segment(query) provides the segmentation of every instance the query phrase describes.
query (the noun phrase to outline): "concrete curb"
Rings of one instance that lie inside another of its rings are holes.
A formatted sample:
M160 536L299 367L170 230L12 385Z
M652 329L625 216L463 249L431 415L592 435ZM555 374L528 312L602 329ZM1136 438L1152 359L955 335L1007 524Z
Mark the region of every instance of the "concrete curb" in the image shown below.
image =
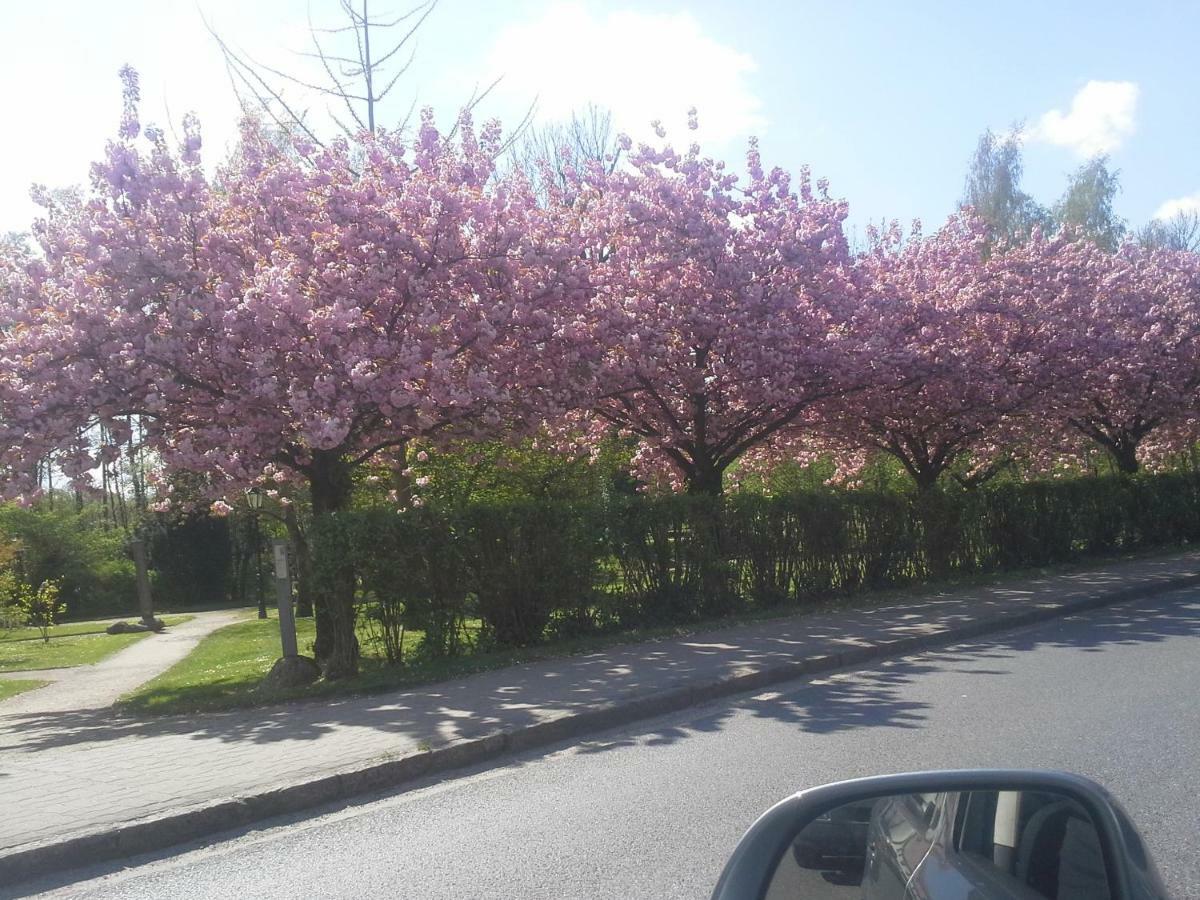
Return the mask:
M1014 629L1130 600L1145 598L1200 583L1200 572L1109 590L1061 603L1042 604L1013 613L1002 613L927 634L893 639L782 663L712 681L706 681L599 706L544 722L459 741L410 755L242 797L221 800L156 817L128 822L100 831L73 836L0 855L0 884L11 886L45 875L160 850L230 829L383 790L394 789L422 777L452 771L508 755L678 711L730 695L760 689L789 680L922 651L997 632Z

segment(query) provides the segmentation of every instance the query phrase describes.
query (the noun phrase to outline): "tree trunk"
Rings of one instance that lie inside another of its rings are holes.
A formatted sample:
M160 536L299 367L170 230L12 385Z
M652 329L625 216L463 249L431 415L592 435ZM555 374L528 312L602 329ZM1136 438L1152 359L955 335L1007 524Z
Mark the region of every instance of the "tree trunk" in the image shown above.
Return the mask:
M1137 443L1119 442L1106 447L1117 468L1122 474L1129 475L1136 474L1140 468L1140 464L1137 458Z
M736 597L731 588L723 518L723 468L713 465L697 465L688 475L687 493L698 498L710 498L710 502L702 503L692 510L693 519L690 523L693 545L699 555L695 562L698 568L700 594L696 610L703 616L725 615L733 611L736 605Z
M314 654L328 680L355 676L358 671L359 647L355 631L355 611L354 604L355 576L352 559L340 554L338 559L312 560L320 574L313 587L316 623ZM323 518L348 508L352 489L349 463L333 451L314 451L310 477L310 487L315 527L319 527Z
M925 494L933 490L937 487L941 471L921 470L914 474L914 480L918 493Z
M687 473L686 490L688 494L716 497L723 496L723 469L713 466L697 466Z

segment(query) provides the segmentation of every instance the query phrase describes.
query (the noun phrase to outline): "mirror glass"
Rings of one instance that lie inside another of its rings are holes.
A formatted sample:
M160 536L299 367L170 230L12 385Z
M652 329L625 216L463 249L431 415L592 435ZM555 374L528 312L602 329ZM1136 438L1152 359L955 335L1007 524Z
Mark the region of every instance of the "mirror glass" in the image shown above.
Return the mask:
M886 796L841 806L813 820L798 835L778 863L766 895L767 900L795 900L799 898L861 898L865 900L982 900L986 898L1017 898L1023 900L1105 900L1110 897L1101 841L1089 814L1080 804L1064 795L1039 791L977 791Z

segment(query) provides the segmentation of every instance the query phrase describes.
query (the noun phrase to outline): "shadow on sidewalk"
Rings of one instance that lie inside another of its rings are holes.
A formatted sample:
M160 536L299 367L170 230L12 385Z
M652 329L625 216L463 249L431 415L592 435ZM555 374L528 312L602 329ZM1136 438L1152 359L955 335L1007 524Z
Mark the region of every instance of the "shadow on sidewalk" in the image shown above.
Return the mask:
M404 753L420 742L436 746L451 740L526 726L611 700L674 688L696 679L711 680L746 667L776 663L828 643L852 641L855 634L873 639L911 633L913 620L928 624L938 601L838 615L836 628L819 617L750 626L744 645L728 644L728 634L625 647L578 657L524 665L410 692L286 707L139 720L106 709L32 715L0 715L0 754L27 753L74 745L173 735L201 741L273 743L314 741L335 730L362 729L403 737L394 750ZM1095 654L1110 647L1200 635L1200 591L1186 591L1058 620L1032 628L933 651L861 671L853 679L818 681L813 688L784 697L771 692L727 702L717 711L681 726L642 732L638 740L649 745L677 743L693 732L716 732L739 710L791 724L808 733L829 733L864 728L918 728L925 719L926 704L902 698L900 689L923 674L942 671L1001 678L1022 652L1057 646ZM946 625L965 617L950 599L935 620ZM632 738L582 749L593 753L634 742ZM989 668L961 668L980 659L997 661ZM978 600L971 607L978 617Z
M706 716L658 729L642 731L613 740L584 744L577 752L587 755L636 745L650 747L674 744L694 734L718 732L739 712L794 725L804 732L819 734L875 727L920 728L929 704L903 697L901 689L923 675L937 672L996 677L1011 674L1007 668L967 666L977 661L992 660L1019 664L1019 654L1041 648L1061 648L1096 654L1114 646L1160 642L1173 637L1200 636L1200 599L1185 599L1175 596L1068 617L1027 629L890 661L878 667L853 672L847 680L819 678L796 690L759 692L752 697L735 700Z

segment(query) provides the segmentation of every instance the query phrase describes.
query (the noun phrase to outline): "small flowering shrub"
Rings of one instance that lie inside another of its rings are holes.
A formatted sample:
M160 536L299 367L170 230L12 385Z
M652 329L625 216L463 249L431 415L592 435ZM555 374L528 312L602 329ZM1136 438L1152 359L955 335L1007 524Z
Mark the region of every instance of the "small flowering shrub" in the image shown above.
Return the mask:
M38 629L44 642L50 642L49 630L57 624L66 607L59 598L59 586L56 581L46 580L35 589L26 586L22 591L19 603L25 614L27 624Z

